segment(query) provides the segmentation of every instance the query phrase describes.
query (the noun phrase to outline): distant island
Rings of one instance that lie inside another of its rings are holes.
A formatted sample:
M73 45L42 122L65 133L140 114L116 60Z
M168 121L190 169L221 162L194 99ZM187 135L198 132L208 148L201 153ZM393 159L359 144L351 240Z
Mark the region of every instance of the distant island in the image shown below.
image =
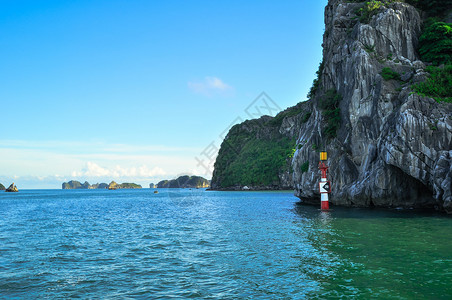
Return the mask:
M14 183L13 183L7 188L6 189L4 185L0 183L0 190L8 192L18 192L18 188L16 187Z
M9 192L18 192L18 189L14 183L13 183L4 191Z
M68 182L64 182L62 185L62 189L138 189L142 188L142 186L134 183L127 183L117 184L117 183L113 181L109 184L105 183L98 183L91 185L86 181L82 184L81 182L74 180L72 180Z
M152 186L156 187L157 188L206 188L210 187L210 181L202 177L198 176L193 176L183 175L185 176L181 176L176 179L168 180L164 180L160 181L157 185L151 184L150 183L150 188L154 188Z

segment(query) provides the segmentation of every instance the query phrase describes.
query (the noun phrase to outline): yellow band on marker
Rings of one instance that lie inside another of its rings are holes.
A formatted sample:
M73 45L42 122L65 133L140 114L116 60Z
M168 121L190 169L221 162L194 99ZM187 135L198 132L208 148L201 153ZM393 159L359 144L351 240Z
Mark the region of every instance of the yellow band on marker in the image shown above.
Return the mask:
M320 152L320 160L325 161L323 160L327 160L327 152Z

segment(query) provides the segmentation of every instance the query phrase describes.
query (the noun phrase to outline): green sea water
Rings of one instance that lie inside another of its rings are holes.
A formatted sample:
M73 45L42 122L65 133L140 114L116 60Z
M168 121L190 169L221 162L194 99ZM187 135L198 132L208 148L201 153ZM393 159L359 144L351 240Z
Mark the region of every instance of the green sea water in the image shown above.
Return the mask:
M406 299L452 299L452 218L443 214L408 211L356 209L334 207L330 212L320 212L317 207L299 205L291 192L216 192L201 190L170 190L160 189L158 195L149 189L136 190L23 190L18 193L0 193L0 298L7 299L103 298L114 299Z

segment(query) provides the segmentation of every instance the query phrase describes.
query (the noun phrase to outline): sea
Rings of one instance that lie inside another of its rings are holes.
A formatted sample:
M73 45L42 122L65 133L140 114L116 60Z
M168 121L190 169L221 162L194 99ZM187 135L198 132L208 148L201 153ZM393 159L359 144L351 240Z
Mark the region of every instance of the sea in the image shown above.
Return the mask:
M94 299L452 299L452 218L442 213L402 210L363 209L334 207L325 213L314 206L300 205L291 191L255 191L233 192L207 191L203 189L159 189L157 194L151 189L129 190L22 190L18 193L0 193L0 299L66 299L71 298Z

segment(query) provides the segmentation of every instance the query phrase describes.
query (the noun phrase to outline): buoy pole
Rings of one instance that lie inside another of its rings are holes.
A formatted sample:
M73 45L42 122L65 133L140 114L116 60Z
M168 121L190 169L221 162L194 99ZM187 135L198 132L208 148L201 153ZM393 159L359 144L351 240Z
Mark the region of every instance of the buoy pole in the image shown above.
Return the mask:
M319 188L321 196L321 210L329 210L329 202L328 195L330 192L330 183L327 179L327 173L328 167L323 161L327 161L327 153L325 152L321 152L320 155L319 169L321 170L321 179L319 183Z

